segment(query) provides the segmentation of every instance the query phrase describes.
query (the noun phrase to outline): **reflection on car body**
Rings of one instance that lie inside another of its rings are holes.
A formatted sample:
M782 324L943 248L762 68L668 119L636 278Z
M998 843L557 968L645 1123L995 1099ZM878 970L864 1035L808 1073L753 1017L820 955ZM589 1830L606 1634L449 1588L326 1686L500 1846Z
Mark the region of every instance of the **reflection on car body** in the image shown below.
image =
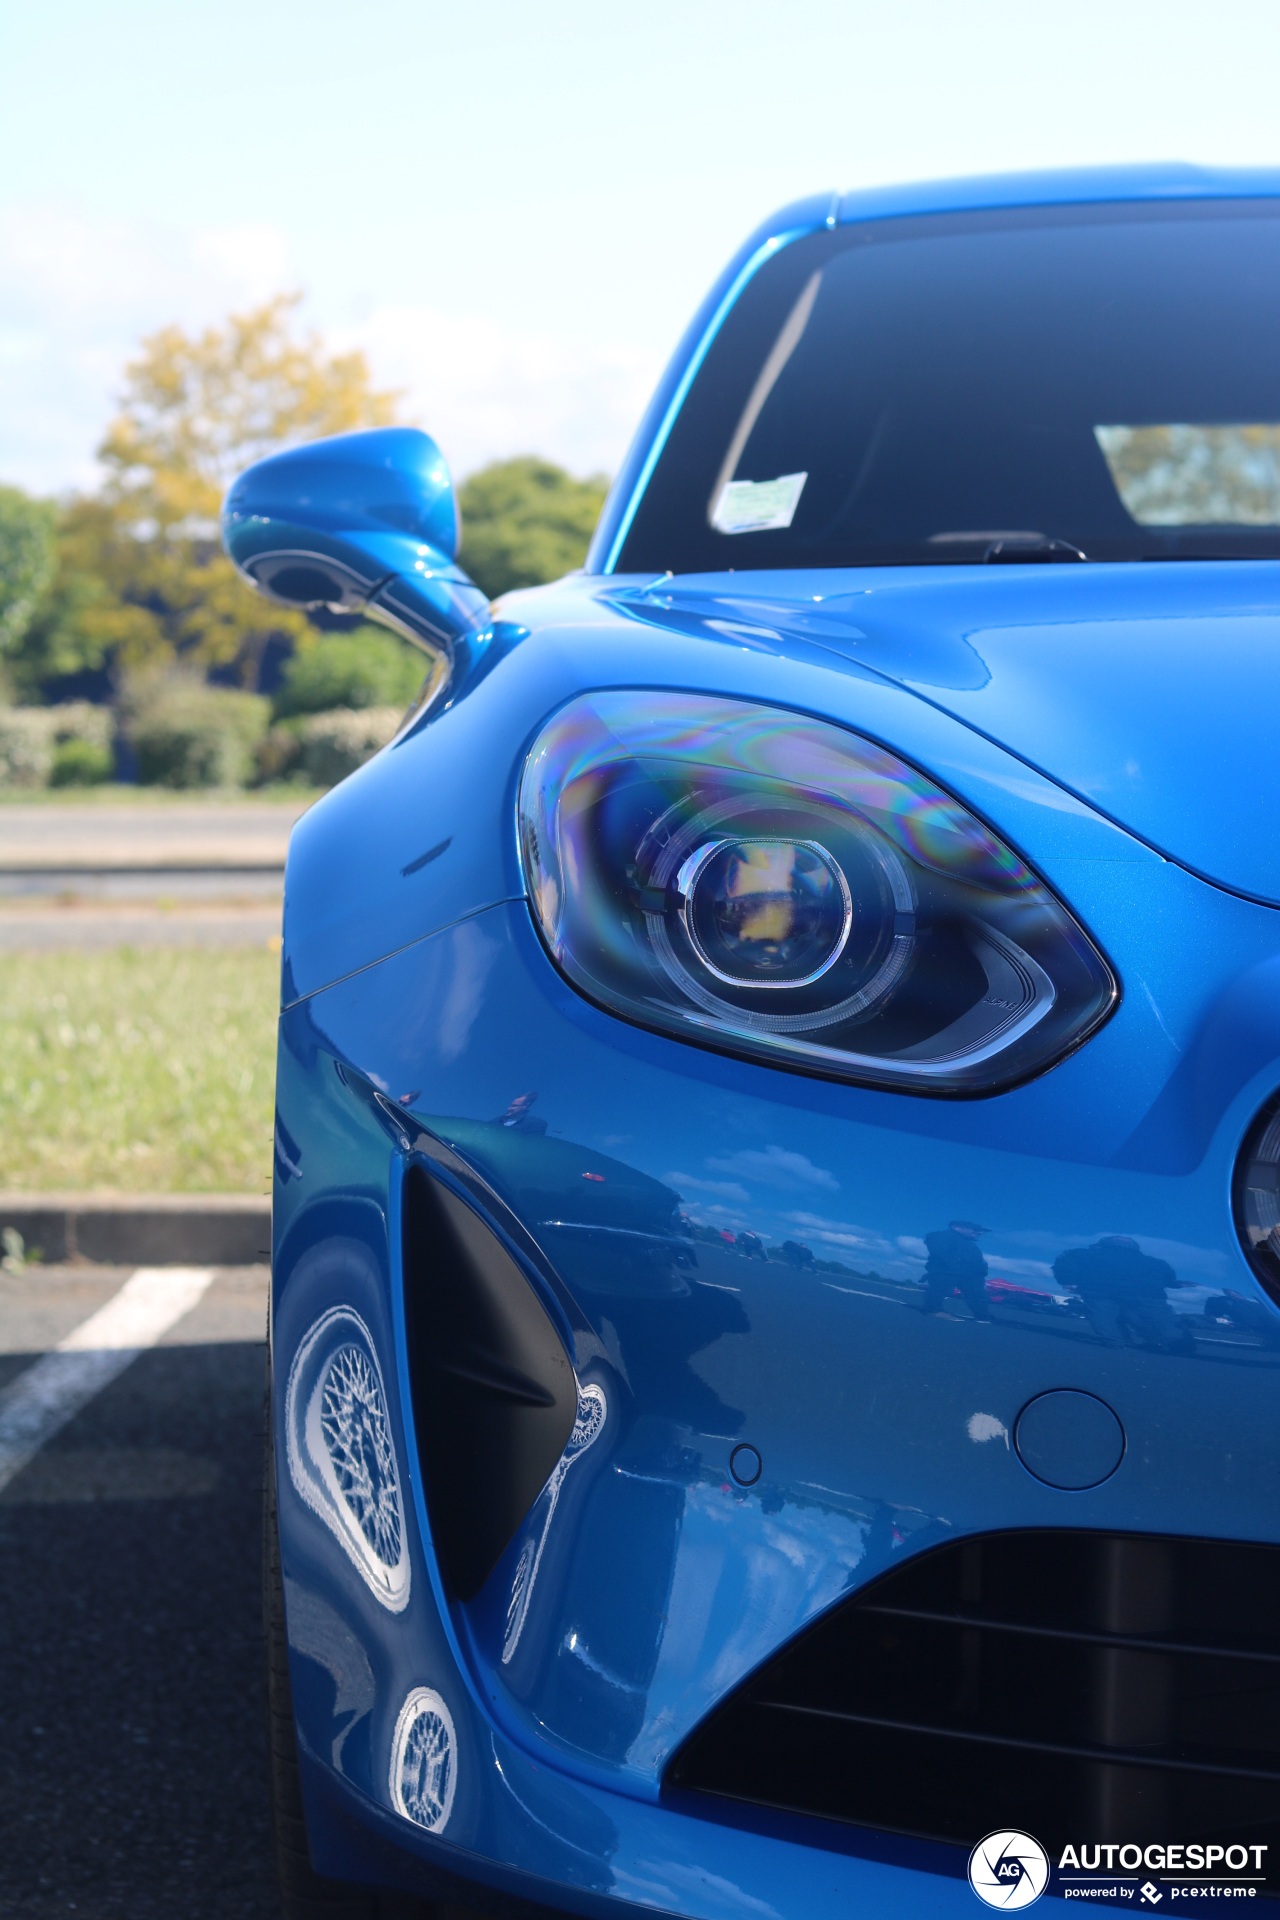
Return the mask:
M989 1276L985 1284L987 1294L992 1303L1041 1312L1082 1314L1084 1310L1079 1296L1069 1291L1047 1289L993 1274Z

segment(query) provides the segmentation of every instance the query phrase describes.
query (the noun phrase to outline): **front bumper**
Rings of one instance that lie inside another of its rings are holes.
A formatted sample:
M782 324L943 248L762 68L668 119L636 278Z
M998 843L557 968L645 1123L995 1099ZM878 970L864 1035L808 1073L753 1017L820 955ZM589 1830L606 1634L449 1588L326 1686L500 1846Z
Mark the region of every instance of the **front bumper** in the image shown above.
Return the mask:
M322 1867L389 1878L432 1862L588 1913L619 1903L695 1916L943 1912L974 1897L935 1848L786 1823L785 1818L697 1819L662 1797L666 1762L717 1702L820 1612L915 1551L990 1529L1065 1527L1275 1541L1280 1438L1272 1406L1280 1324L1238 1249L1228 1200L1234 1155L1254 1112L1280 1081L1275 914L1224 895L1154 860L1078 883L1072 905L1122 963L1128 999L1108 1028L1050 1075L992 1101L938 1102L842 1087L752 1066L627 1027L577 998L547 962L521 901L476 914L289 1009L281 1027L274 1329L277 1378L326 1312L354 1307L376 1352L402 1489L411 1573L404 1605L389 1608L281 1463L281 1530L298 1714ZM574 1367L608 1410L592 1442L565 1456L479 1595L459 1604L440 1579L418 1465L404 1309L402 1181L414 1163L441 1167L519 1258ZM1199 1319L1191 1336L1162 1343L1052 1305L1054 1261L1113 1234L1133 1238L1191 1289L1236 1291L1258 1310L1252 1333ZM1125 1430L1123 1462L1099 1485L1070 1492L1032 1476L1010 1444L1021 1408L1064 1386L1105 1401ZM923 1236L957 1217L983 1223L990 1273L1038 1288L1051 1308L998 1301L984 1324L959 1299L938 1316L923 1313ZM455 1772L446 1815L396 1812L393 1767L401 1705L424 1688L445 1704ZM759 1454L760 1477L744 1487L729 1466L743 1443Z

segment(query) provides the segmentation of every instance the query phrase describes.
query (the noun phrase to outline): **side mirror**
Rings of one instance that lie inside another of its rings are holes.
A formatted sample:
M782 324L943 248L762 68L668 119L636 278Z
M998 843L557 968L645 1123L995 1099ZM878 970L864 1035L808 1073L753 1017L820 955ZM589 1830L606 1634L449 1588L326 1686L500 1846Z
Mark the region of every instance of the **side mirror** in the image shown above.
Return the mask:
M484 621L488 600L454 563L460 534L457 504L447 465L431 437L415 428L386 428L335 436L264 458L241 474L228 492L221 520L226 552L252 585L269 598L294 608L327 607L337 611L359 611L397 629L448 668L459 643Z

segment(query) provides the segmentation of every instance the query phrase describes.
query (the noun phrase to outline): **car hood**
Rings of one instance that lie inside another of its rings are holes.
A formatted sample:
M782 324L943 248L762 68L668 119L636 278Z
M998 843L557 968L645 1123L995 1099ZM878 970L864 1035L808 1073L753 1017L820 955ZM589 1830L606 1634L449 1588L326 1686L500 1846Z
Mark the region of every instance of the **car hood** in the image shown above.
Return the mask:
M1166 855L1216 883L1265 902L1280 905L1280 562L1191 562L1124 565L1033 565L738 574L668 578L627 596L645 616L749 642L753 633L801 649L832 650L916 693L1002 746Z

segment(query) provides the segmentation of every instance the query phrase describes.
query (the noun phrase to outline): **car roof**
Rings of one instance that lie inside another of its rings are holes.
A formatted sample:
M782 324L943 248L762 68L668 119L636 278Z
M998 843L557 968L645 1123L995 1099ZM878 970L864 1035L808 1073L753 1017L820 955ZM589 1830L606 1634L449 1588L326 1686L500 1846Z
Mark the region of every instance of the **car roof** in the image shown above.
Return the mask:
M951 179L858 189L835 197L830 223L840 225L868 220L937 213L1019 207L1152 200L1176 200L1218 198L1262 198L1280 196L1280 168L1232 169L1203 167L1181 162L1082 168ZM765 224L777 231L778 216Z

